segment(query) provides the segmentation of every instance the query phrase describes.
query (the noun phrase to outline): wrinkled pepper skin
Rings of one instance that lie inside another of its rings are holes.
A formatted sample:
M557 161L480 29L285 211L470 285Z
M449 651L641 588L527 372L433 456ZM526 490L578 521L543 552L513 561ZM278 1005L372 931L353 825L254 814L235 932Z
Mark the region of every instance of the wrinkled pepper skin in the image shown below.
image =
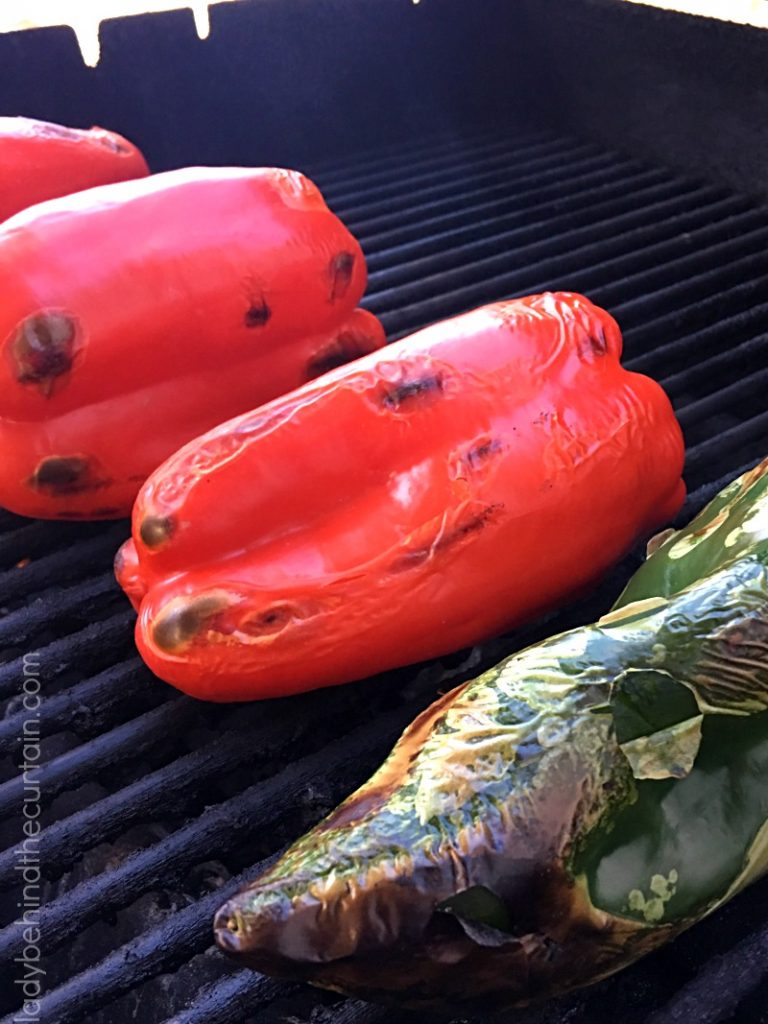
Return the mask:
M119 134L96 127L89 130L75 129L22 117L0 117L0 222L34 204L99 185L143 177L149 174L147 163L138 148Z
M294 844L268 872L228 902L215 917L218 945L258 970L382 1001L425 1007L478 1010L521 1005L580 987L613 973L701 919L768 870L768 461L727 488L687 529L668 539L639 572L612 612L599 621L530 647L441 699L412 723L378 773L315 829Z
M143 487L134 509L133 536L118 558L118 578L139 609L136 637L143 658L160 677L196 697L227 701L277 696L340 683L461 648L543 611L597 578L641 534L673 516L683 499L681 434L667 398L657 383L620 367L621 336L614 319L581 296L561 293L500 302L428 328L197 439L168 460Z
M103 186L36 206L0 226L0 504L18 513L46 518L113 518L128 515L141 483L173 452L196 435L385 343L382 327L373 315L355 307L366 286L365 260L357 242L326 205L318 189L300 173L278 169L189 168L135 181Z

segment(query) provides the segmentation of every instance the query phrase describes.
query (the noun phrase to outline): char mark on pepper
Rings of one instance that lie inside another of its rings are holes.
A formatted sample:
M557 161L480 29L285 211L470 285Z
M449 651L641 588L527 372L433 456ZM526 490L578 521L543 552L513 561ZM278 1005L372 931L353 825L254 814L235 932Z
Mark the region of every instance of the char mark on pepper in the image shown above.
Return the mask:
M155 516L146 516L142 521L139 532L142 541L149 548L155 548L159 546L169 539L173 532L174 528L173 520L169 517Z
M38 384L46 397L50 394L54 380L71 370L74 355L75 325L69 317L61 313L40 313L27 318L18 328L12 344L12 352L16 367L16 379L23 384Z
M502 442L496 438L490 438L477 443L468 450L465 457L466 464L472 469L477 469L483 464L493 455L497 454L502 451L503 447Z
M592 355L597 356L604 356L608 351L608 345L605 332L602 326L598 326L592 331L587 333L583 340L579 342L579 353L580 357L588 356Z
M334 256L330 262L329 269L331 282L330 301L334 302L345 295L350 285L355 262L355 254L347 251L341 251Z
M265 326L271 318L272 310L263 298L260 302L255 302L251 304L246 313L244 319L245 326L249 328L253 328Z
M404 405L412 403L416 400L427 397L435 397L443 392L443 378L437 374L427 374L404 380L397 384L388 388L384 393L380 403L388 409L398 410Z
M54 496L69 495L95 490L106 485L107 481L99 478L94 472L89 460L82 456L52 456L41 461L29 481L30 487Z
M239 628L249 635L257 637L275 634L280 632L298 617L296 609L286 603L273 605L248 616L241 621Z
M152 638L157 647L166 651L173 651L188 644L199 632L205 622L225 607L226 603L223 599L210 595L180 601L162 610L152 629Z
M392 571L396 572L405 571L420 565L429 558L450 548L469 535L476 533L486 527L504 506L500 502L487 506L459 522L449 531L442 533L439 528L433 540L429 543L414 549L406 551L399 555L392 565Z
M398 789L402 779L409 771L434 723L441 717L453 698L453 694L449 692L440 697L430 706L419 714L410 725L389 758L386 769L379 772L376 785L368 784L363 792L354 794L316 827L318 834L349 825L379 811Z
M604 329L600 325L591 337L592 345L593 349L596 353L601 355L606 353L608 347Z

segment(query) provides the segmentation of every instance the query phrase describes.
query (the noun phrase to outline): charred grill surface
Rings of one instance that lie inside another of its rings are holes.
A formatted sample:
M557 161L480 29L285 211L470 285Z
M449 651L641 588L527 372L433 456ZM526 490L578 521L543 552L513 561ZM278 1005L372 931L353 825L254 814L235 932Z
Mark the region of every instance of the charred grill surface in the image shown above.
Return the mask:
M39 851L44 870L39 918L46 990L39 1017L48 1022L207 1024L238 1021L392 1022L392 1012L238 969L212 948L212 915L230 894L372 772L404 726L437 695L523 645L603 613L643 555L640 546L589 598L546 620L469 652L356 685L259 705L233 707L198 704L152 678L132 649L132 615L112 579L111 561L128 525L37 524L0 512L0 757L0 963L8 963L24 950L16 903L23 899L15 851L25 787L22 769L24 655L35 654L41 686L38 770L28 777L40 786L43 809ZM394 155L369 154L341 167L308 168L335 210L362 242L371 268L368 304L393 337L491 300L553 288L581 291L616 315L625 333L625 365L652 375L669 391L686 436L688 499L683 522L721 486L764 455L768 429L768 210L755 201L575 139L543 133L525 138L485 134L466 142L415 143ZM764 917L768 882L763 882L673 944L590 991L504 1018L522 1024L749 1022L768 1020L768 929ZM22 998L17 986L5 985L0 1010L12 1017ZM344 267L337 268L334 287L343 288Z

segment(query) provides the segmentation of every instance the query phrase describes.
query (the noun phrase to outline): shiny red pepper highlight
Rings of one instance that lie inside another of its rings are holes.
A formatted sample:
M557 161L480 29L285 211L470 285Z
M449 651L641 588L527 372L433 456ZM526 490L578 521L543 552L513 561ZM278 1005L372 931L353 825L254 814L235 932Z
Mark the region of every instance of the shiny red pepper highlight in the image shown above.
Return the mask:
M22 117L0 117L0 222L34 204L99 185L143 177L150 174L145 158L137 147L119 134L96 127L89 130L76 129Z
M326 205L318 189L300 173L277 169L191 168L89 190L35 206L0 226L0 504L20 514L48 518L112 518L128 515L140 485L155 467L188 440L237 414L249 410L383 344L385 334L373 314L355 308L367 284L365 262L359 244Z
M658 383L620 367L621 334L612 317L579 295L558 292L497 303L430 327L214 430L184 447L153 474L140 493L133 514L133 537L118 555L117 576L139 611L136 636L141 655L156 674L191 695L220 702L278 696L344 682L461 648L539 614L598 578L638 537L672 518L683 502L683 438L669 402Z

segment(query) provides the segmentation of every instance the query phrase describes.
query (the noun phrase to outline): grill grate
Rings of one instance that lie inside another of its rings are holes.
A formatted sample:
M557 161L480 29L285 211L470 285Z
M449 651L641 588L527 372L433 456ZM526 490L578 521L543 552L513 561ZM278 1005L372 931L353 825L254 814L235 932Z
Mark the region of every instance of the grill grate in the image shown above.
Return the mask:
M438 693L528 642L599 615L640 560L638 550L610 575L593 596L572 609L472 651L352 686L251 707L203 706L156 682L131 649L131 617L111 577L111 559L127 525L39 524L0 512L0 696L5 700L0 739L0 888L7 900L0 932L0 958L16 957L25 945L17 926L17 823L25 791L19 769L24 712L19 701L25 652L38 651L44 699L40 711L42 766L36 775L45 805L39 851L46 875L39 929L48 985L39 1018L51 1022L215 1024L226 1021L330 1021L357 1024L392 1021L392 1012L235 969L210 947L212 913L224 898L371 772L405 724ZM557 287L583 291L615 313L624 329L627 365L661 379L674 402L688 441L686 518L730 478L763 456L768 423L764 397L768 376L768 209L722 188L689 180L580 140L541 133L520 139L488 133L474 137L425 140L395 155L368 154L355 163L317 170L316 181L365 246L370 268L369 308L380 315L391 337L495 298ZM661 952L591 990L512 1016L520 1024L625 1022L768 1021L768 929L759 908L768 895L765 881ZM21 993L8 992L0 1012L15 1010Z

